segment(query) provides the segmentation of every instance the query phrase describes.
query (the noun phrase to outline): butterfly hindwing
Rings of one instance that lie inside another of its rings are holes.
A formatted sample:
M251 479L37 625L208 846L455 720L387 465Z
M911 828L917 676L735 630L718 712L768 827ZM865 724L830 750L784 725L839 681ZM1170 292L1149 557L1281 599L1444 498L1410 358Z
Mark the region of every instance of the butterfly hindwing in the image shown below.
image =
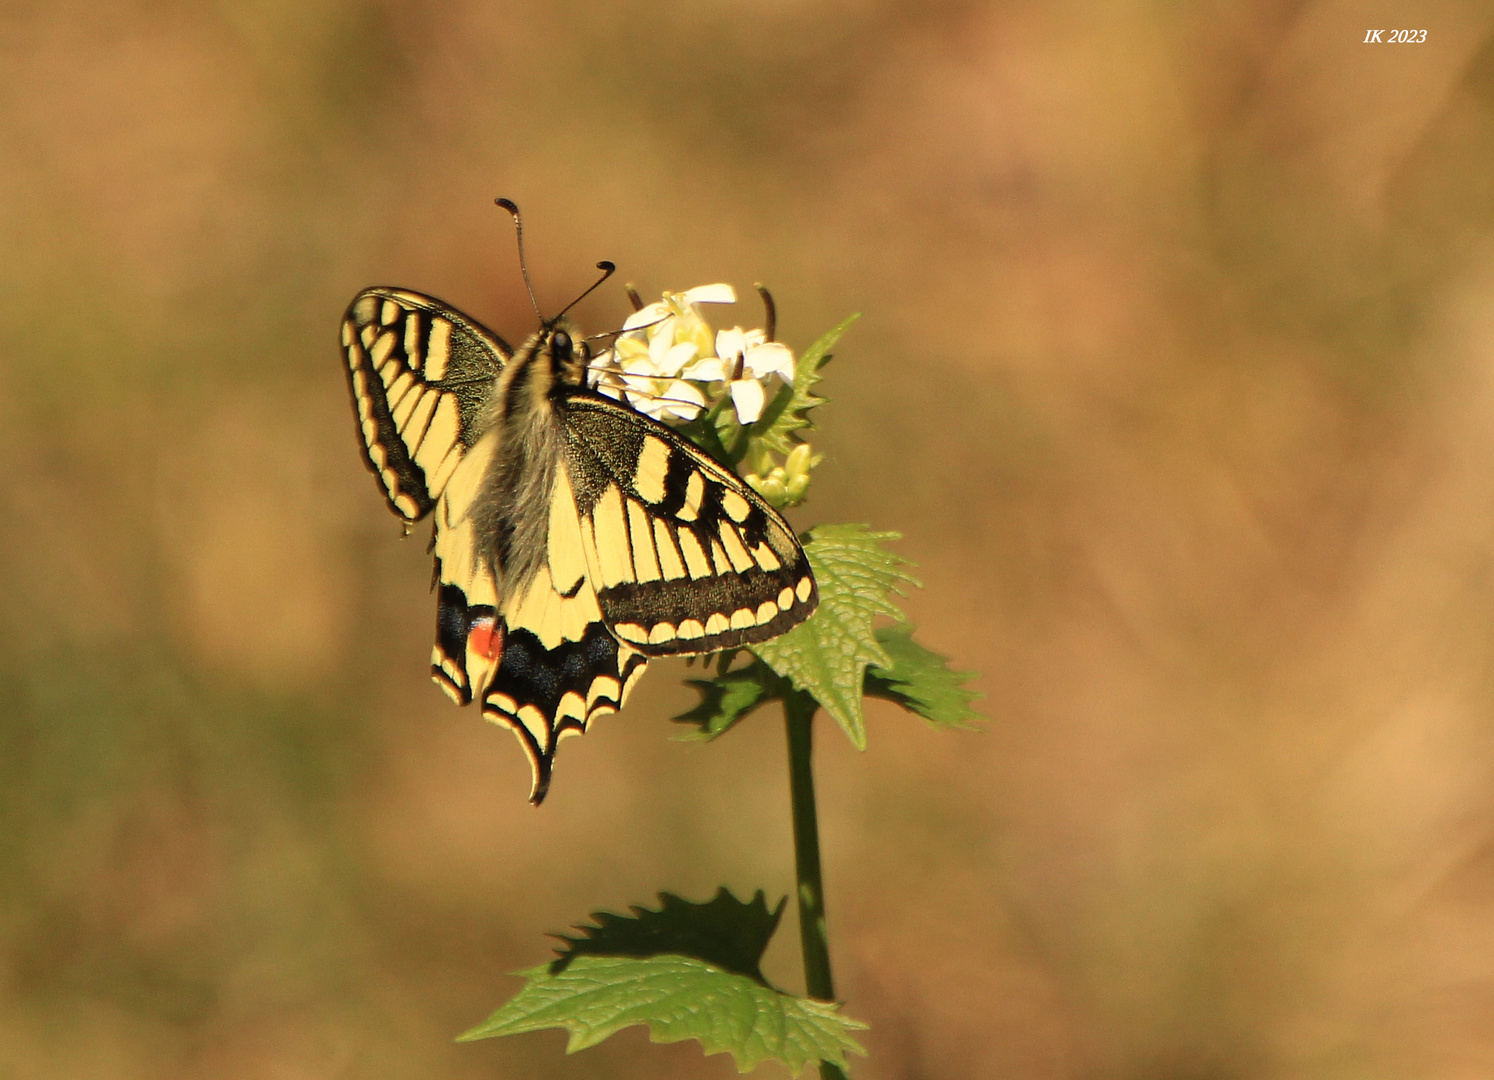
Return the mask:
M432 653L432 676L441 688L462 706L474 700L475 688L487 685L503 642L497 623L501 588L490 561L482 555L477 532L469 513L480 492L483 478L495 452L497 440L491 433L468 450L441 493L435 515L432 545L435 557L433 585L437 593L437 634Z
M527 624L506 626L499 665L482 697L483 716L512 728L529 758L532 772L531 801L539 803L547 792L558 740L585 732L596 717L619 711L646 667L646 657L617 641L599 619L582 625L578 637L561 639L548 647Z
M447 694L463 705L480 696L483 717L511 728L528 758L532 772L531 801L540 802L548 789L557 742L565 736L584 733L595 718L619 710L646 666L646 657L616 641L599 618L578 624L571 635L548 641L542 640L543 624L531 627L519 614L526 607L553 602L548 578L534 581L526 593L512 601L514 623L489 604L469 602L465 588L447 579L439 584L437 641L433 654L433 676ZM438 561L438 575L445 577L449 568Z
M599 395L577 392L568 398L562 411L568 466L589 574L605 623L621 641L650 656L704 653L758 642L779 635L809 616L817 605L817 589L802 548L784 519L741 479L662 424Z
M579 521L566 470L557 468L555 486L548 500L547 558L528 582L501 584L481 547L472 510L497 447L496 433L489 433L472 448L443 491L434 514L438 618L437 638L432 653L432 678L460 705L478 699L484 716L513 730L530 761L533 777L531 800L539 802L547 790L557 743L564 735L584 733L595 717L620 710L645 667L647 658L616 640L605 626L584 562Z
M646 667L646 658L618 640L607 630L584 558L581 529L567 469L557 469L547 503L546 557L533 578L505 596L499 616L504 635L501 662L482 698L484 715L513 727L530 758L534 784L531 799L539 800L547 787L557 742L564 736L585 733L594 717L619 710Z
M342 323L342 341L365 462L378 479L391 510L410 523L429 514L465 454L481 434L490 390L512 350L495 334L436 299L405 290L381 287L364 290L352 301Z

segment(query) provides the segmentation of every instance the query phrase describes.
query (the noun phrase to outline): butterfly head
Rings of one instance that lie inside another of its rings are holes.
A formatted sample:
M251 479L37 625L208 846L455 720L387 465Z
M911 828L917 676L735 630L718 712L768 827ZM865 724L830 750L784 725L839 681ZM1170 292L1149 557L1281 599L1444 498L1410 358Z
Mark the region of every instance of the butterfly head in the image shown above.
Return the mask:
M584 385L587 369L591 361L591 351L589 345L575 333L574 329L568 322L560 321L541 330L536 341L537 359L548 364L551 386L571 388Z

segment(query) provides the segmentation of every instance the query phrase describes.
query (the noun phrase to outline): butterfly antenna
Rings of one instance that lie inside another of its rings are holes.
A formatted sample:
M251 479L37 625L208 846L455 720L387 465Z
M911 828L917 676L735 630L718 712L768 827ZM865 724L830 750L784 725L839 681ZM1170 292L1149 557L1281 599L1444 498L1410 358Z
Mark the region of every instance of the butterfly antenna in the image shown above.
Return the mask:
M563 309L551 322L556 322L577 304L607 280L616 270L615 264L605 259L596 263L596 268L602 271L601 277Z
M506 210L512 215L515 225L521 272L531 299L532 304L541 323L545 322L536 298L528 270L524 247L522 221L519 209L513 201L503 197L499 197L494 200L495 204Z

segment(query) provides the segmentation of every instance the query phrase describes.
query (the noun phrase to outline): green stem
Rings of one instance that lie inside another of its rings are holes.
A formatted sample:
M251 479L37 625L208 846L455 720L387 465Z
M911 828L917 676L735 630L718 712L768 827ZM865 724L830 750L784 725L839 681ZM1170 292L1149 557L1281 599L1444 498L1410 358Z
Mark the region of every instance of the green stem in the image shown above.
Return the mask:
M809 997L827 1001L835 1000L828 947L812 761L812 724L819 704L807 693L795 692L786 697L784 706L789 753L791 794L801 945L807 993ZM834 1064L822 1060L820 1067L821 1080L845 1080L845 1073Z

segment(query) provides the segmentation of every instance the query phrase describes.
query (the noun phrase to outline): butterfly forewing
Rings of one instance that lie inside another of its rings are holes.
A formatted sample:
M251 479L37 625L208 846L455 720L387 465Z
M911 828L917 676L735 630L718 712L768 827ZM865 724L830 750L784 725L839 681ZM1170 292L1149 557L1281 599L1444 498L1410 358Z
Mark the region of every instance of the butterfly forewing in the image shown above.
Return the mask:
M432 297L394 288L371 288L356 296L343 319L342 338L351 390L365 461L379 482L391 510L409 523L429 514L464 455L481 434L491 385L512 351L496 334Z
M598 395L576 393L563 409L567 457L589 573L606 624L620 640L647 655L697 654L759 642L777 636L807 618L817 604L817 588L801 547L783 518L738 477L664 425Z

